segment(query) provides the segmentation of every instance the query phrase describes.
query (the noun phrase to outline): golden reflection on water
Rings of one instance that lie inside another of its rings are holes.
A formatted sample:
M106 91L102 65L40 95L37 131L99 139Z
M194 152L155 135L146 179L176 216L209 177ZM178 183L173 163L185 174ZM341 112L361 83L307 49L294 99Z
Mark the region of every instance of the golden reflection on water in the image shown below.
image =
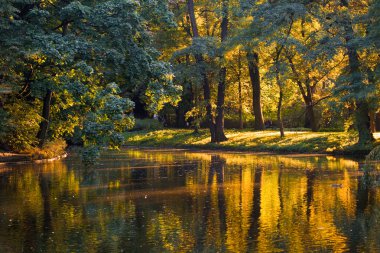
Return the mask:
M0 252L306 252L315 251L352 252L357 251L380 252L380 191L377 185L366 185L359 169L363 164L351 159L339 157L288 155L258 155L242 153L200 152L161 150L124 150L120 152L108 152L102 159L99 165L91 169L83 168L75 156L67 160L41 165L11 165L0 170Z

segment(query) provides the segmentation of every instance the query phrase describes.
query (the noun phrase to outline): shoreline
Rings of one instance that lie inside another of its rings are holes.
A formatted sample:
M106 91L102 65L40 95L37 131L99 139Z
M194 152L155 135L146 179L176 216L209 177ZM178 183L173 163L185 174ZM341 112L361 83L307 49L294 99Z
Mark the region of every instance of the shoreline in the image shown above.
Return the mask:
M31 159L30 160L31 156L26 154L21 154L9 152L5 152L9 155L2 155L0 152L0 166L12 165L17 164L39 164L46 163L63 159L67 157L68 153L66 152L63 154L56 156L52 158L37 159L35 160ZM4 157L10 157L13 159L9 160L4 159Z
M286 155L288 154L309 155L320 155L345 156L363 158L377 145L380 144L380 136L377 136L378 140L374 143L369 145L356 145L356 137L348 133L340 132L308 132L288 131L285 138L280 138L278 132L274 131L251 131L227 130L226 133L228 140L222 143L210 143L207 129L202 131L198 134L192 134L191 130L181 129L166 129L162 130L157 130L129 132L125 134L125 145L122 147L155 148L172 148L192 150L202 150L219 151L238 152L261 153Z
M326 153L328 152L322 153L318 153L306 152L308 153L285 151L271 151L269 150L265 151L261 150L243 149L237 149L225 147L219 148L196 146L186 146L188 145L180 146L182 145L174 146L164 146L140 145L142 146L134 145L129 145L125 144L127 145L122 145L122 148L129 148L142 150L161 151L165 151L165 149L168 151L179 151L202 152L211 152L216 153L221 152L233 154L235 153L238 154L264 155L279 155L296 157L325 156L344 157L360 159L364 159L366 155L355 155L351 153Z

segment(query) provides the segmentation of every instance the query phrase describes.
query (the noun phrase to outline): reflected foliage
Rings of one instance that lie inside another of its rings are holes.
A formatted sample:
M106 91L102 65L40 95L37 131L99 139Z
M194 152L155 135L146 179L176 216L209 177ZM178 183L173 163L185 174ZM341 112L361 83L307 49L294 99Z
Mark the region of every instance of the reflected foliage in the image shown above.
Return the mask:
M380 190L379 186L365 187L366 177L361 162L343 158L320 156L263 155L151 150L124 150L120 152L108 152L101 157L100 164L91 169L82 166L79 158L74 155L68 160L41 165L14 165L0 170L0 252L232 252L271 252L275 251L298 252L306 251L373 252L380 250L379 232L380 206ZM371 176L374 180L379 180L378 165L372 165Z

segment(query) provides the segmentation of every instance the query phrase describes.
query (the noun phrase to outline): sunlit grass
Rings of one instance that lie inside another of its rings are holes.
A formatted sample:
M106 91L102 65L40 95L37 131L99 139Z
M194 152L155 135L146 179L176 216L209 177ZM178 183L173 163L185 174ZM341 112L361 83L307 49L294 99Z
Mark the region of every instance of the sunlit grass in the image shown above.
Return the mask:
M298 131L285 131L285 138L281 138L279 132L271 130L263 131L235 130L226 130L227 141L222 143L210 143L209 130L203 129L198 134L194 134L191 130L179 129L164 129L166 130L146 131L132 132L126 133L126 145L141 146L177 147L223 149L249 151L267 151L288 152L311 153L354 153L359 149L354 145L357 141L357 137L354 133L334 132L320 132ZM360 146L360 151L365 152L369 151L374 146L370 145L364 147ZM380 133L374 136L379 139Z

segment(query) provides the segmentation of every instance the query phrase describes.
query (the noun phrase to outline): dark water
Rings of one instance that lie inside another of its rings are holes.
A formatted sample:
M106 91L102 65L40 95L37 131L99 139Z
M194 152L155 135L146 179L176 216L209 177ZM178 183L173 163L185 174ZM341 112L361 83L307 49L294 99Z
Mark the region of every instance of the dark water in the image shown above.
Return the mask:
M379 180L378 176L364 177L360 170L362 163L349 159L320 156L316 157L263 155L157 150L126 150L119 153L108 153L94 169L84 169L75 156L63 161L40 165L14 165L0 168L0 252L247 252L380 252L380 188L374 181Z

